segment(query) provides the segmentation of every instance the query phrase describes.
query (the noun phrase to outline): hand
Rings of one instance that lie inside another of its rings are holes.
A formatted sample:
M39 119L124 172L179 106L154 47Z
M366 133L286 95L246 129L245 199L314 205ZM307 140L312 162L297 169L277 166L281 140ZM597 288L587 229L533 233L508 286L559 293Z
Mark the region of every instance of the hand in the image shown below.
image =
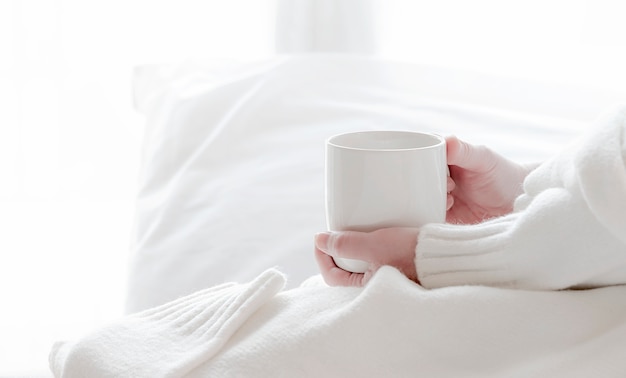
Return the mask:
M322 275L326 283L332 286L363 286L381 266L388 265L396 268L413 281L418 282L414 259L418 232L417 228L403 228L397 227L377 230L369 233L352 231L319 233L315 237L315 256ZM333 257L358 259L369 262L369 269L364 273L354 273L346 271L336 266Z
M450 136L446 138L447 152L447 159L450 171L450 177L448 181L448 208L446 220L450 223L475 224L491 218L507 214L512 211L514 201L523 191L523 181L532 168L511 161L483 146L475 146L460 140L454 136Z
M448 163L450 171L447 187L449 193L447 201L447 222L454 223L475 224L487 219L507 214L512 211L515 198L522 193L522 183L532 168L512 162L484 146L475 146L462 141L454 136L446 137ZM419 283L414 262L418 232L417 228L388 228L366 233L354 231L322 233L315 235L315 256L324 280L331 286L363 286L382 265L389 265L398 269L410 279ZM350 258L369 262L369 269L364 273L354 273L343 270L335 264L333 257Z

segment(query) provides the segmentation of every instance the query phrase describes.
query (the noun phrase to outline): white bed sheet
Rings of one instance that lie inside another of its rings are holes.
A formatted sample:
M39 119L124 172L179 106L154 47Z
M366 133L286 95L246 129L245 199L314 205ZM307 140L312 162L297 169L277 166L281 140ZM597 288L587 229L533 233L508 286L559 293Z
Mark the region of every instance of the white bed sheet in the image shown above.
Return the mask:
M294 287L317 271L312 252L312 236L325 228L323 174L324 140L334 134L353 130L392 129L424 130L445 134L456 134L472 142L486 144L505 155L521 161L541 160L576 136L586 123L624 95L541 83L536 83L349 55L306 55L278 57L258 62L188 62L177 66L157 65L137 67L134 78L136 108L147 117L133 247L134 259L130 274L126 309L131 313L225 281L247 282L269 267L276 267L287 274L289 287Z

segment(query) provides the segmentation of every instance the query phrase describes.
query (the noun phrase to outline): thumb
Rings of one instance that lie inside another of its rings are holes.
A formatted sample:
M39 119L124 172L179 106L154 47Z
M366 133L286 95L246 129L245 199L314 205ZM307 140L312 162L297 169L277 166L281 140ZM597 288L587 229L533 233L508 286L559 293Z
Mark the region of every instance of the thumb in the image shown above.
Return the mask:
M360 259L368 259L370 254L370 242L368 233L353 231L345 231L337 232L332 231L328 232L322 232L315 235L315 246L323 252L333 257Z

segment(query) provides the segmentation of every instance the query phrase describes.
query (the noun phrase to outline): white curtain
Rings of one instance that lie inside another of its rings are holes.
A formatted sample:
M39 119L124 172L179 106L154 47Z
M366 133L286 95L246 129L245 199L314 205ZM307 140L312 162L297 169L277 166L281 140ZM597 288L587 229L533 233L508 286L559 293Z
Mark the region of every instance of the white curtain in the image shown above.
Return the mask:
M473 1L451 0L277 0L274 43L275 51L279 53L343 52L377 55L384 58L520 78L603 90L620 91L626 87L626 70L621 69L626 63L626 24L619 19L626 11L626 4L620 0L480 0Z
M372 54L377 53L377 42L375 24L374 2L370 0L278 0L275 40L275 48L278 53L297 53L330 52Z

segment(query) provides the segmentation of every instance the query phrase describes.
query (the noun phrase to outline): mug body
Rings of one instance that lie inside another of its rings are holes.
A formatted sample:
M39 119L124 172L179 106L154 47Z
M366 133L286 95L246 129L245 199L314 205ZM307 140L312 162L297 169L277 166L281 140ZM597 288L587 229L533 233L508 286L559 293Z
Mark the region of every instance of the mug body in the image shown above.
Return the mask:
M328 139L326 145L326 217L329 230L336 231L350 230L367 232L382 228L395 227L419 227L424 224L445 221L446 190L447 170L445 140L439 135L409 131L364 131L337 135ZM348 259L336 259L336 264L347 271L364 272L367 268L367 264L361 261Z

